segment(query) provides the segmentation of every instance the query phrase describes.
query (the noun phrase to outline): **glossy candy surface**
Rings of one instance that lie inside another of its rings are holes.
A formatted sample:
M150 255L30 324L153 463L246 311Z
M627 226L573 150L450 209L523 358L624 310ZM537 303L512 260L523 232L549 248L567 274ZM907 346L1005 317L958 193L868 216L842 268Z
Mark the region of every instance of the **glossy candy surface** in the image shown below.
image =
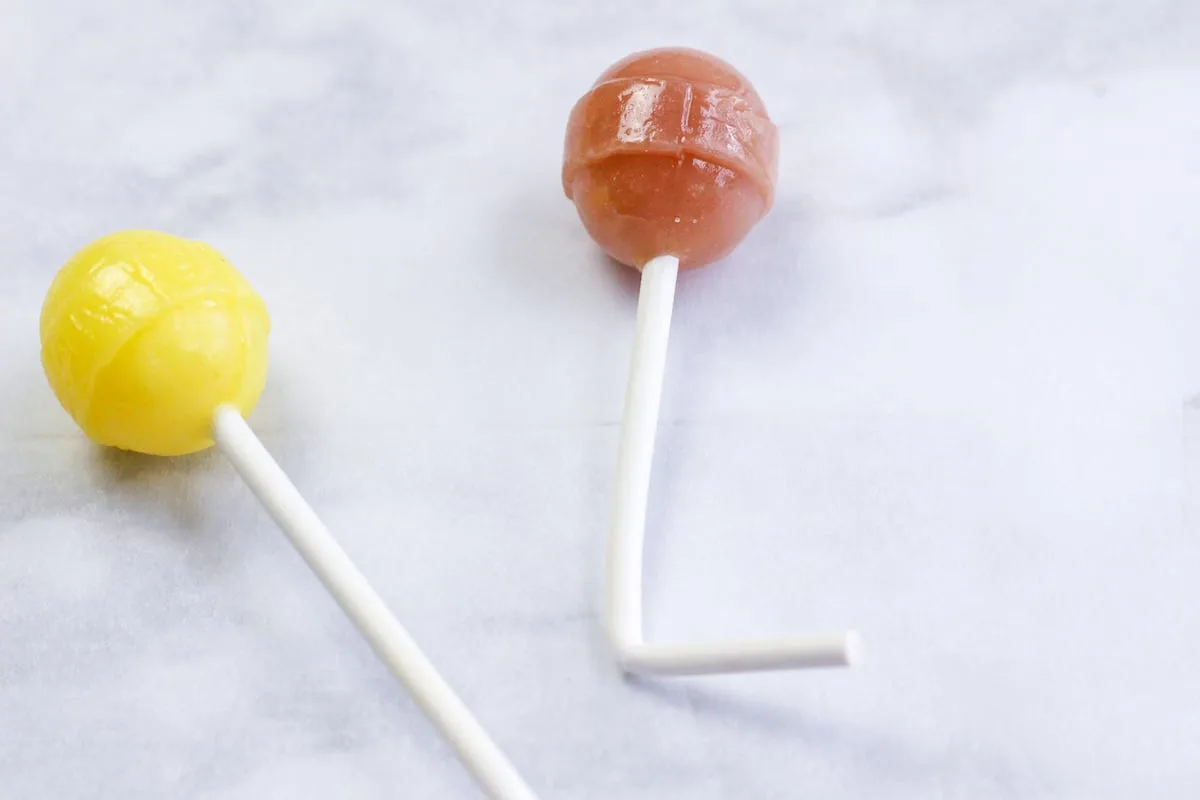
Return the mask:
M611 257L637 268L658 255L676 255L683 267L703 266L729 253L767 212L772 204L777 172L778 135L758 95L745 77L727 63L698 50L668 48L634 54L608 68L573 109L567 127L562 176L565 193L572 199L589 234Z
M101 238L81 250L60 270L49 290L42 310L40 328L43 369L58 400L89 437L105 445L156 455L182 455L211 446L210 424L214 410L221 404L232 404L246 414L253 408L263 388L266 373L269 320L264 303L247 282L219 252L204 244L153 231L125 231Z

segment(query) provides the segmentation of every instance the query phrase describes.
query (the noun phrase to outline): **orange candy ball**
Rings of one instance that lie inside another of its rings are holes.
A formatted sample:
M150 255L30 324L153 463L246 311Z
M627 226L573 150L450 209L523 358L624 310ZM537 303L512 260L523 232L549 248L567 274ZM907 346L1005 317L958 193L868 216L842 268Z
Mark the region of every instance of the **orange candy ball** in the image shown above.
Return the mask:
M729 254L771 207L777 175L778 134L760 98L746 78L728 64L701 51L667 47L632 55L610 67L572 109L567 130L562 177L565 194L572 199L591 238L614 259L640 269L648 260L661 255L678 256L682 267L703 266Z

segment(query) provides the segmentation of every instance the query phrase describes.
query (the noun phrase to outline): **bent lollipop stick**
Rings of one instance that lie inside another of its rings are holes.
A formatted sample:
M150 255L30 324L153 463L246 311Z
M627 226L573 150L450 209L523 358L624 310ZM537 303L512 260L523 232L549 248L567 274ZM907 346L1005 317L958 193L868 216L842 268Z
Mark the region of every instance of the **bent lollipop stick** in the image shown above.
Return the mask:
M607 68L571 110L564 147L562 183L591 238L616 261L642 270L636 334L624 416L607 563L607 629L618 661L625 671L658 674L695 674L848 665L858 659L858 635L852 632L820 636L693 644L655 645L644 641L642 618L642 556L648 492L677 270L711 264L731 252L772 206L778 171L778 133L753 85L731 65L705 52L683 48L661 48L632 54Z
M246 423L240 412L232 406L219 407L213 418L213 438L258 499L384 663L455 750L464 765L491 797L501 800L534 800L534 793L376 593Z
M620 666L628 672L664 675L702 674L853 665L859 658L861 646L857 632L788 638L688 644L652 644L644 641L642 618L643 547L649 487L679 259L663 255L648 262L642 270L634 345L626 397L616 481L614 514L609 538L606 588L609 638Z

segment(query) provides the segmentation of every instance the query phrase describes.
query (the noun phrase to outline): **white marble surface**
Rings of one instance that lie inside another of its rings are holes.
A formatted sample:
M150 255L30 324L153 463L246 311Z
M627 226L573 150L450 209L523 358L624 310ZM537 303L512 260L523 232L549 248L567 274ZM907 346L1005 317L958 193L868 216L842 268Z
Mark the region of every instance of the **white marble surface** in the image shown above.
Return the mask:
M53 400L38 367L37 311L53 272L81 244L112 229L149 226L207 240L226 252L267 298L274 320L270 384L252 423L437 663L545 798L1195 798L1200 793L1200 420L1200 212L1200 4L1180 0L895 2L595 2L43 2L6 0L0 19L0 619L0 799L473 798L473 785L223 462L213 455L167 461L103 452L85 442ZM860 627L870 655L860 671L623 683L607 659L597 629L600 565L635 297L635 278L597 256L562 195L557 172L568 107L602 68L628 51L667 43L705 47L731 60L755 81L783 135L777 210L730 260L682 279L652 517L647 623L656 638Z

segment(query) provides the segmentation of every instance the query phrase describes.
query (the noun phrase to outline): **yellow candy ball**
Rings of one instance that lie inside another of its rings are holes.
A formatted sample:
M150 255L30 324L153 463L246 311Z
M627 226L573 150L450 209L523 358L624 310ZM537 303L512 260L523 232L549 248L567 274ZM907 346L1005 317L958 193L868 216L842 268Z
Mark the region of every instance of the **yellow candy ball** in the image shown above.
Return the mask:
M247 415L256 403L265 383L269 318L262 299L222 255L205 244L154 231L124 231L104 237L82 249L60 270L49 290L41 313L40 330L43 369L58 400L88 436L101 444L156 455L181 455L211 447L211 418L218 405L231 404Z

